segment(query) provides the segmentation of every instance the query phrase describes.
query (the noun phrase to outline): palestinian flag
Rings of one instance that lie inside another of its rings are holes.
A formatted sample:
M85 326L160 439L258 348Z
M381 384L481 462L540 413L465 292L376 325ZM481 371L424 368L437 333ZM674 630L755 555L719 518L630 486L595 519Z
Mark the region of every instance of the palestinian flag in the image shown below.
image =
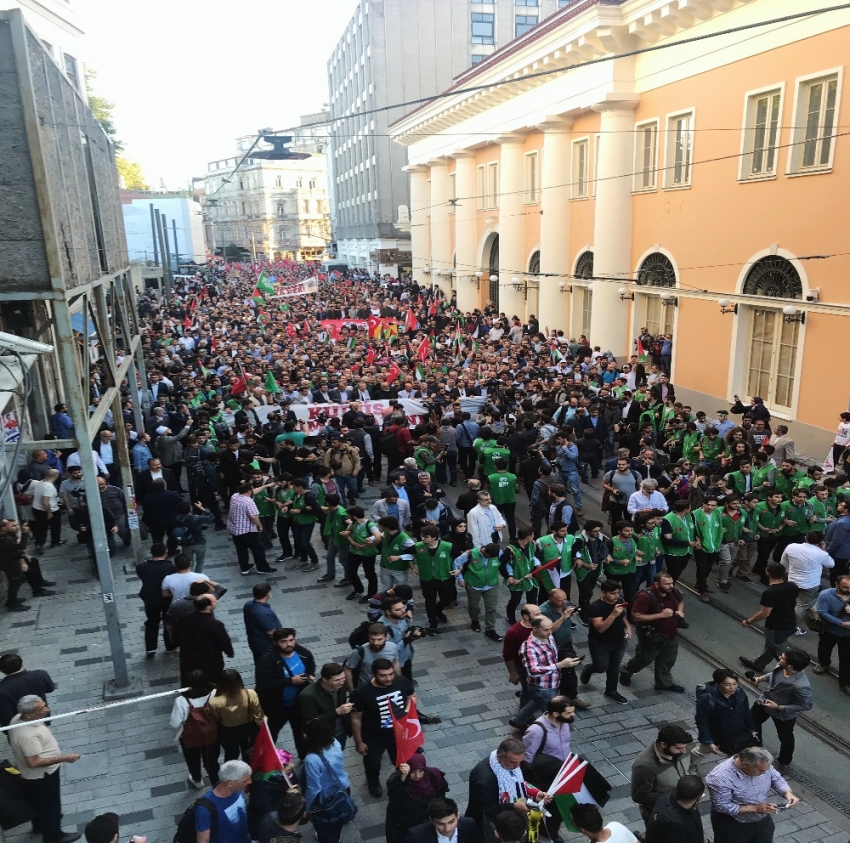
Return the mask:
M417 381L425 381L426 374L422 363L417 363L414 372L414 376Z
M554 589L559 588L562 575L560 567L561 558L557 557L548 563L535 567L532 573L534 577L540 581L547 591Z
M354 350L356 346L356 338L352 336L348 340L346 344L348 349L350 350Z
M638 358L640 363L647 363L647 355L646 350L643 345L640 336L636 341L636 350Z
M578 834L578 830L572 821L570 810L574 804L593 804L602 808L610 798L611 785L591 765L574 754L569 754L561 769L548 789L553 796L553 804L561 815L566 828Z
M252 300L258 305L264 305L265 301L260 290L256 286L251 295Z
M261 273L257 281L255 290L269 295L273 295L275 291L273 284L268 279L264 271Z
M260 309L257 315L257 321L261 326L265 326L270 320L270 315L267 311Z
M279 305L279 308L280 312L288 313L290 310L290 306L286 303L284 302Z
M273 373L269 371L266 378L265 383L265 387L266 391L272 394L280 394L282 391L277 383Z
M563 355L557 347L553 346L551 350L550 354L553 364L556 364L566 359L565 355Z
M397 322L384 323L381 330L381 338L391 340L398 337L399 331L399 326Z
M251 755L251 767L253 780L260 780L267 779L274 774L282 773L283 767L269 729L268 723L265 719L260 727L260 731L255 740Z

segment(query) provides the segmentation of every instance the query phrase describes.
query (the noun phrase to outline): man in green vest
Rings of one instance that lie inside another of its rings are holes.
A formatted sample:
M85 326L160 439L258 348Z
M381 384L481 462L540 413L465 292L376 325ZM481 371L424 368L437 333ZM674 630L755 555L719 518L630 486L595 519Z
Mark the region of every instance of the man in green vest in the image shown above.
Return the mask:
M761 451L757 451L752 457L752 487L760 501L765 501L773 487L776 473L776 468L769 460L768 455Z
M811 530L811 524L815 521L814 507L808 503L808 489L801 487L794 489L791 493L791 500L784 502L781 506L783 514L783 528L779 536L779 540L775 555L780 557L788 545L794 543L804 543L806 534Z
M753 491L752 464L751 460L746 459L740 461L738 470L727 474L725 478L727 487L732 490L740 497L747 493Z
M503 516L507 524L510 541L515 540L517 532L515 515L517 476L508 472L508 463L506 459L500 458L494 461L496 471L488 476L491 498L492 502Z
M666 569L675 584L690 561L692 552L696 545L690 503L686 500L680 500L675 502L672 512L667 513L663 518L660 525L662 547L664 552Z
M740 581L747 583L752 582L748 575L756 558L758 543L759 529L757 508L759 504L759 500L755 491L742 496L739 509L742 522L742 533L737 552L732 559L732 566L730 574Z
M799 486L801 481L805 479L805 473L797 469L795 463L791 460L785 460L781 463L780 470L776 472L774 479L774 486L776 490L782 493L785 500L791 500L793 490Z
M533 571L539 563L535 554L534 534L531 528L520 528L517 532L517 537L502 552L500 558L500 571L510 592L510 596L506 611L507 619L511 625L516 623L516 612L524 596L526 603L538 604L538 583L533 576Z
M836 519L830 508L829 495L829 491L827 487L823 485L813 485L809 490L812 494L808 502L812 507L816 519L810 524L810 530L824 533L828 524Z
M276 531L281 544L281 554L275 561L280 564L286 560L294 558L293 548L289 535L292 530L294 540L294 529L292 517L289 513L289 505L296 494L290 485L293 478L291 474L285 473L278 476L277 481L277 489L275 495L275 504L278 510L277 514Z
M288 511L292 518L295 543L295 550L301 561L301 570L314 570L318 568L318 556L311 540L314 528L321 510L315 496L307 490L306 484L302 479L298 478L292 481L294 496L289 506Z
M321 530L322 534L328 540L326 560L326 573L317 580L321 583L333 582L336 576L336 560L339 559L343 574L345 580L349 544L347 536L341 534L347 530L352 521L340 504L339 494L328 494L325 498L323 509L325 517Z
M636 540L633 536L633 525L629 522L617 522L614 526L616 533L612 538L612 544L611 561L604 564L604 573L608 579L619 582L622 588L625 601L630 604L634 599L639 589L639 575L637 571L638 557L642 558L642 552L638 549Z
M534 575L542 587L541 597L547 595L553 588L562 588L569 597L574 554L573 547L575 536L568 534L568 525L562 521L554 521L551 525L549 534L538 539L536 543L537 551L537 556L540 561L540 567L535 570Z
M692 513L695 529L695 538L697 542L694 552L696 564L696 585L700 600L705 603L709 603L711 590L708 586L708 577L715 562L719 561L719 553L722 542L723 531L722 524L722 513L718 508L718 499L714 496L709 495L704 498L703 506Z
M778 562L780 557L775 552L780 539L780 534L784 527L784 515L781 507L783 500L782 493L773 489L768 495L766 500L758 504L756 508L759 532L757 561L753 568L753 573L759 575L762 584L767 585L768 581L766 569L770 555L773 551L773 561Z
M439 527L427 525L421 529L421 540L414 545L414 560L412 568L414 575L418 576L425 603L426 612L431 630L436 630L440 622L449 623L443 611L445 607L451 605L453 597L452 582L457 573L454 568L451 543L440 539Z
M471 622L471 630L477 632L481 631L480 620L480 606L483 599L485 610L485 636L497 643L503 638L494 630L498 604L499 564L499 544L491 543L479 548L474 548L461 554L454 561L455 569L460 569L456 580L467 591L468 605Z
M387 590L398 584L407 583L408 579L408 573L414 566L414 540L401 530L398 520L390 515L378 520L378 526L383 535L381 546L380 565L380 582L383 590Z
M739 549L744 545L743 532L745 521L740 509L740 500L737 494L731 494L725 500L721 516L722 532L722 540L719 555L719 560L717 578L718 588L725 593L730 592L731 586L729 578L733 565L733 561L737 556Z

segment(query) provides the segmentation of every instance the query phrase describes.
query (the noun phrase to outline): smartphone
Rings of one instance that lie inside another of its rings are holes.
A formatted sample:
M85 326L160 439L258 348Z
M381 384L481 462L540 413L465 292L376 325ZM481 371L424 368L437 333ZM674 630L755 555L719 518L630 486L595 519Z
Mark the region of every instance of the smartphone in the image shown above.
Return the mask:
M579 662L583 662L586 658L586 654L582 655L577 657Z
M627 607L628 605L629 604L625 601L615 604L618 606L623 607Z

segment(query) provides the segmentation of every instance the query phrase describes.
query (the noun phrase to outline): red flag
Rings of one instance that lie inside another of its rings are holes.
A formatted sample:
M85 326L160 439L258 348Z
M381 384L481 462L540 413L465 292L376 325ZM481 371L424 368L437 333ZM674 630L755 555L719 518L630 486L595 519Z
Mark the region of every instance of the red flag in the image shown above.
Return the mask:
M251 755L250 761L252 772L255 777L266 777L270 774L277 772L282 772L282 765L268 726L268 722L264 720L260 727L260 730L255 740Z
M406 317L406 329L410 331L416 331L418 324L418 322L414 313L412 307L408 309Z
M305 333L309 334L311 333L311 329L310 325L309 320L305 319L303 325L303 329Z
M189 316L187 314L184 319L184 330L188 330L192 328L192 322Z
M374 349L370 347L367 353L365 360L365 365L370 365L374 362L376 358L376 354Z
M217 349L217 341L215 337L213 337L210 344L211 352L215 353Z
M286 335L291 338L294 338L296 335L296 331L295 327L293 323L288 323L286 327Z
M197 301L195 297L191 297L193 298L190 301L189 308L190 312L194 312L194 311L197 307Z
M243 370L237 360L234 366L234 368L237 373L237 377L233 382L232 380L230 395L232 396L247 392L247 380Z
M420 345L417 351L417 356L420 361L425 362L430 354L430 339L426 336Z
M415 701L411 698L408 712L400 719L395 717L392 704L389 706L396 746L396 765L398 766L409 761L418 749L424 745L424 737L416 708Z
M429 308L429 315L432 317L437 314L437 310L436 299L432 298Z
M387 378L387 382L391 383L402 374L400 368L393 362L390 366L388 371Z
M368 334L370 338L380 337L382 329L382 322L378 317L370 316L367 321L368 325Z

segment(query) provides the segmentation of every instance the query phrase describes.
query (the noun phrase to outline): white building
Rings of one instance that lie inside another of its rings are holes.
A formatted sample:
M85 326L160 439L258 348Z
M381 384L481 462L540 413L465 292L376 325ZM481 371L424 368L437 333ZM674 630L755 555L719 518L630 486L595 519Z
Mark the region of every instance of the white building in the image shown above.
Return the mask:
M399 267L410 267L409 191L405 150L391 143L387 127L417 106L374 112L391 104L421 100L446 89L470 67L486 61L493 52L575 0L389 0L361 0L327 63L332 122L330 166L334 192L331 212L338 257L351 265L395 274Z
M0 9L21 9L28 25L37 33L45 48L84 98L87 99L83 74L84 66L80 53L83 32L71 0L0 0Z
M172 257L176 254L178 263L194 262L201 264L206 261L202 207L193 197L179 194L145 193L121 190L122 207L128 252L131 261L152 261L157 255L160 259L158 243L154 248L153 231L151 220L151 207L159 211L165 219L169 240L169 250Z
M291 131L292 141L286 148L310 157L279 160L248 158L236 169L245 154L254 142L254 136L237 140L238 155L209 163L205 179L205 217L207 244L212 251L230 250L229 256L238 257L236 250L261 258L306 260L319 259L325 255L331 241L326 150L327 140L327 116L325 112L301 118L301 125Z

